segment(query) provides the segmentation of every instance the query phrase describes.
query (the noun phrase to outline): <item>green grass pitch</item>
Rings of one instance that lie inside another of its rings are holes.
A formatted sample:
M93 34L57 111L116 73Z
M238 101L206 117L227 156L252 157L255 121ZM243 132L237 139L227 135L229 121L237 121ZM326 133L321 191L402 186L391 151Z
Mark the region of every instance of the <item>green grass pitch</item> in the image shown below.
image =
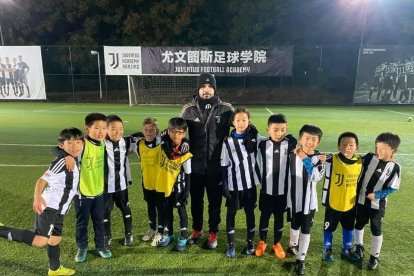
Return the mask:
M324 209L320 206L311 233L311 241L306 262L306 275L414 275L412 260L414 246L412 242L414 234L413 204L414 192L410 185L413 178L414 130L414 122L406 122L409 116L414 116L414 108L409 106L353 107L302 107L280 106L250 106L252 120L262 135L266 135L266 122L270 113L283 113L288 117L290 133L297 137L299 128L306 123L320 126L324 133L319 150L324 151L336 151L336 141L339 134L345 131L355 131L360 137L360 153L374 150L374 139L380 133L386 131L396 133L403 139L396 158L402 167L402 182L400 190L390 196L383 225L384 240L379 271L369 272L365 269L366 259L362 268L340 259L341 239L341 227L334 234L334 254L336 262L327 264L321 261L323 219ZM83 117L91 112L101 112L107 115L117 113L125 122L125 135L139 130L144 117L153 116L159 120L161 129L165 128L168 119L178 115L182 106L134 106L106 104L41 103L0 102L0 222L6 225L23 228L31 228L33 224L32 198L34 185L52 159L50 148L57 143L57 133L64 128L74 126L83 129ZM236 217L236 259L225 258L226 243L224 230L219 233L219 246L215 251L204 248L205 237L197 244L190 246L182 253L174 252L175 244L165 248L155 248L139 240L147 227L147 216L142 195L138 161L135 155L131 157L134 184L130 188L130 200L132 208L135 242L132 247L126 247L121 244L123 236L123 226L120 213L116 208L113 213L113 235L115 239L112 246L113 259L104 260L89 252L86 263L78 264L74 261L76 250L74 234L75 224L73 207L65 219L64 236L61 246L62 264L76 270L78 275L154 275L165 274L172 275L197 274L216 275L231 274L294 275L293 269L294 257L289 257L284 261L280 261L270 254L260 258L241 255L246 233L244 214L241 210ZM44 275L47 271L47 258L45 249L34 248L0 239L0 270L2 275ZM289 225L286 223L282 241L283 247L287 245ZM369 253L370 231L368 226L365 232L365 245ZM89 249L93 249L93 232L90 227ZM225 209L223 204L221 229L225 228ZM256 229L260 213L256 210ZM191 228L191 215L188 207L190 226ZM175 230L179 229L175 218ZM321 186L319 186L319 199L321 194ZM272 243L272 234L268 240ZM269 233L273 232L272 226Z

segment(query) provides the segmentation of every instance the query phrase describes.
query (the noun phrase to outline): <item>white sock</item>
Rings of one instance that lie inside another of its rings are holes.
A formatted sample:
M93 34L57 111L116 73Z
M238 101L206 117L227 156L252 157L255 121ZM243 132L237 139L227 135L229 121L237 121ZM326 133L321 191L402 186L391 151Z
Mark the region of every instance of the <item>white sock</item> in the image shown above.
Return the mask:
M299 230L295 230L291 228L290 231L290 235L289 246L297 246L299 241L299 232L300 234Z
M360 230L355 229L354 232L355 244L362 245L363 245L363 239L364 233L364 229Z
M299 239L299 247L297 259L300 260L304 261L309 247L310 241L310 234L305 234L301 233Z
M379 258L382 245L383 237L382 235L378 236L371 236L371 255L377 258Z

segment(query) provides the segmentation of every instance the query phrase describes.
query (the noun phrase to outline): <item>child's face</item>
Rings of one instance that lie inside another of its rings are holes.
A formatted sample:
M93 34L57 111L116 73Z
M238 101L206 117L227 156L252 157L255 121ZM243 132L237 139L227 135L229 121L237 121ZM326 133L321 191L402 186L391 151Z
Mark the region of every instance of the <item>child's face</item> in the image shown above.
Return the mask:
M108 137L109 137L111 141L119 141L123 136L124 132L123 127L123 123L118 121L114 121L108 124Z
M234 117L233 124L237 133L244 133L248 127L250 122L249 117L248 119L248 114L243 112L238 112Z
M391 161L394 153L397 151L395 150L393 150L388 144L380 142L376 143L376 148L375 152L378 159L380 160L387 161Z
M186 131L185 131L181 129L168 129L168 134L171 140L172 140L173 146L177 146L177 145L181 144L182 141L186 134Z
M313 154L315 149L320 143L319 137L317 135L313 135L309 133L305 132L304 132L301 137L299 137L298 143L300 144L303 151L307 154Z
M355 138L351 137L343 137L342 139L341 137L340 143L337 148L338 148L339 152L345 156L346 158L351 159L357 151L358 150L358 146L356 143L356 142Z
M267 131L272 140L277 142L281 142L284 138L286 134L287 130L287 124L285 123L272 123L268 126Z
M67 140L66 140L62 143L59 144L59 147L69 154L74 157L78 157L81 153L83 148L84 140L82 140L71 138L73 139Z
M144 135L145 141L150 142L152 142L155 138L158 133L158 131L157 127L153 124L147 124L143 126L142 131Z
M98 120L100 121L95 121L91 127L86 126L85 128L88 135L91 138L98 141L103 141L105 138L107 134L107 125L106 121L104 121Z

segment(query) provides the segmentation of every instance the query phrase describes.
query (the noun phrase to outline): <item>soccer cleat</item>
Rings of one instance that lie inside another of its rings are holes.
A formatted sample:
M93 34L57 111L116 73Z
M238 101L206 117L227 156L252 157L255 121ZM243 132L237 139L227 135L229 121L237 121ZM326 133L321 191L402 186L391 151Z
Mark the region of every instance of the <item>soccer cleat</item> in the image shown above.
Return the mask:
M379 260L378 258L371 255L370 254L370 258L367 265L367 269L370 270L374 270L378 268L379 264Z
M127 246L131 246L133 243L133 237L132 233L128 233L128 235L127 233L124 239L124 245Z
M244 250L244 253L247 255L253 255L255 252L253 241L248 241L246 244L246 246Z
M295 256L299 253L298 252L299 246L297 245L295 246L289 246L287 252Z
M108 248L97 248L96 251L100 256L100 257L104 259L111 258L112 256L112 254Z
M77 253L75 257L75 261L78 263L81 263L85 261L86 259L87 253L87 249L84 249L78 248Z
M364 245L356 244L354 250L354 251L356 254L357 256L358 254L359 259L363 259L365 250L363 246Z
M174 240L174 236L172 235L163 235L162 239L159 241L157 246L160 247L165 247L167 246Z
M296 275L304 275L305 268L305 264L304 261L298 260L297 259L294 267L294 271L298 274Z
M151 241L151 246L155 246L154 247L158 246L159 241L161 240L163 236L159 233L157 232L153 238L152 243Z
M286 255L284 250L283 250L282 246L279 241L278 243L272 246L272 250L271 251L277 258L281 260L285 259Z
M145 242L150 240L153 239L156 234L156 231L155 230L150 228L150 229L147 230L147 231L142 238L142 242L143 241Z
M187 239L183 238L179 238L176 246L176 250L180 252L184 251L186 247L187 243Z
M73 275L75 274L75 270L67 268L66 268L61 265L57 270L53 270L49 269L48 271L48 275Z
M342 248L341 253L341 257L353 262L359 261L361 259L357 253L351 249L348 249Z
M198 240L203 236L203 232L201 231L193 230L193 231L190 236L188 240L187 241L188 244L192 244L196 242Z
M256 248L255 255L259 257L263 256L265 253L265 252L267 245L264 241L260 241Z
M218 241L217 243L218 238L217 234L212 232L211 231L208 235L208 240L207 244L208 248L213 249L215 249L217 247Z
M323 252L323 258L322 256L323 261L330 262L334 262L335 260L335 259L332 254L332 249L324 249Z
M234 258L235 256L235 245L234 243L230 243L229 245L228 243L228 248L226 254L226 256L230 258Z

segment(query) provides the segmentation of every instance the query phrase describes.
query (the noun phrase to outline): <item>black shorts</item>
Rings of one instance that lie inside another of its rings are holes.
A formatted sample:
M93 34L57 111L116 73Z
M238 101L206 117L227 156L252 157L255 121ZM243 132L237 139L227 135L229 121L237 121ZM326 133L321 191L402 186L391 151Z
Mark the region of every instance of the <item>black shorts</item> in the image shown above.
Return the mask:
M35 222L35 234L41 236L46 237L50 237L51 235L56 236L62 236L63 228L64 215L59 214L57 210L55 209L49 208L45 208L45 209L40 215L36 215Z
M301 233L306 234L310 234L310 230L313 224L314 214L315 216L315 210L310 210L310 213L306 215L302 212L296 213L292 215L291 226L292 229L297 230L301 229Z
M341 223L342 228L346 230L353 230L354 228L355 221L356 215L356 207L344 212L335 210L327 206L325 211L324 226L324 230L328 231L333 232L335 231L339 223Z
M256 186L253 187L247 190L239 191L230 191L230 197L226 202L226 207L236 210L244 208L247 209L254 209L256 206L257 199L257 195Z
M259 202L259 210L262 212L274 214L281 213L283 214L286 210L286 195L275 195L275 196L264 193L260 193Z

